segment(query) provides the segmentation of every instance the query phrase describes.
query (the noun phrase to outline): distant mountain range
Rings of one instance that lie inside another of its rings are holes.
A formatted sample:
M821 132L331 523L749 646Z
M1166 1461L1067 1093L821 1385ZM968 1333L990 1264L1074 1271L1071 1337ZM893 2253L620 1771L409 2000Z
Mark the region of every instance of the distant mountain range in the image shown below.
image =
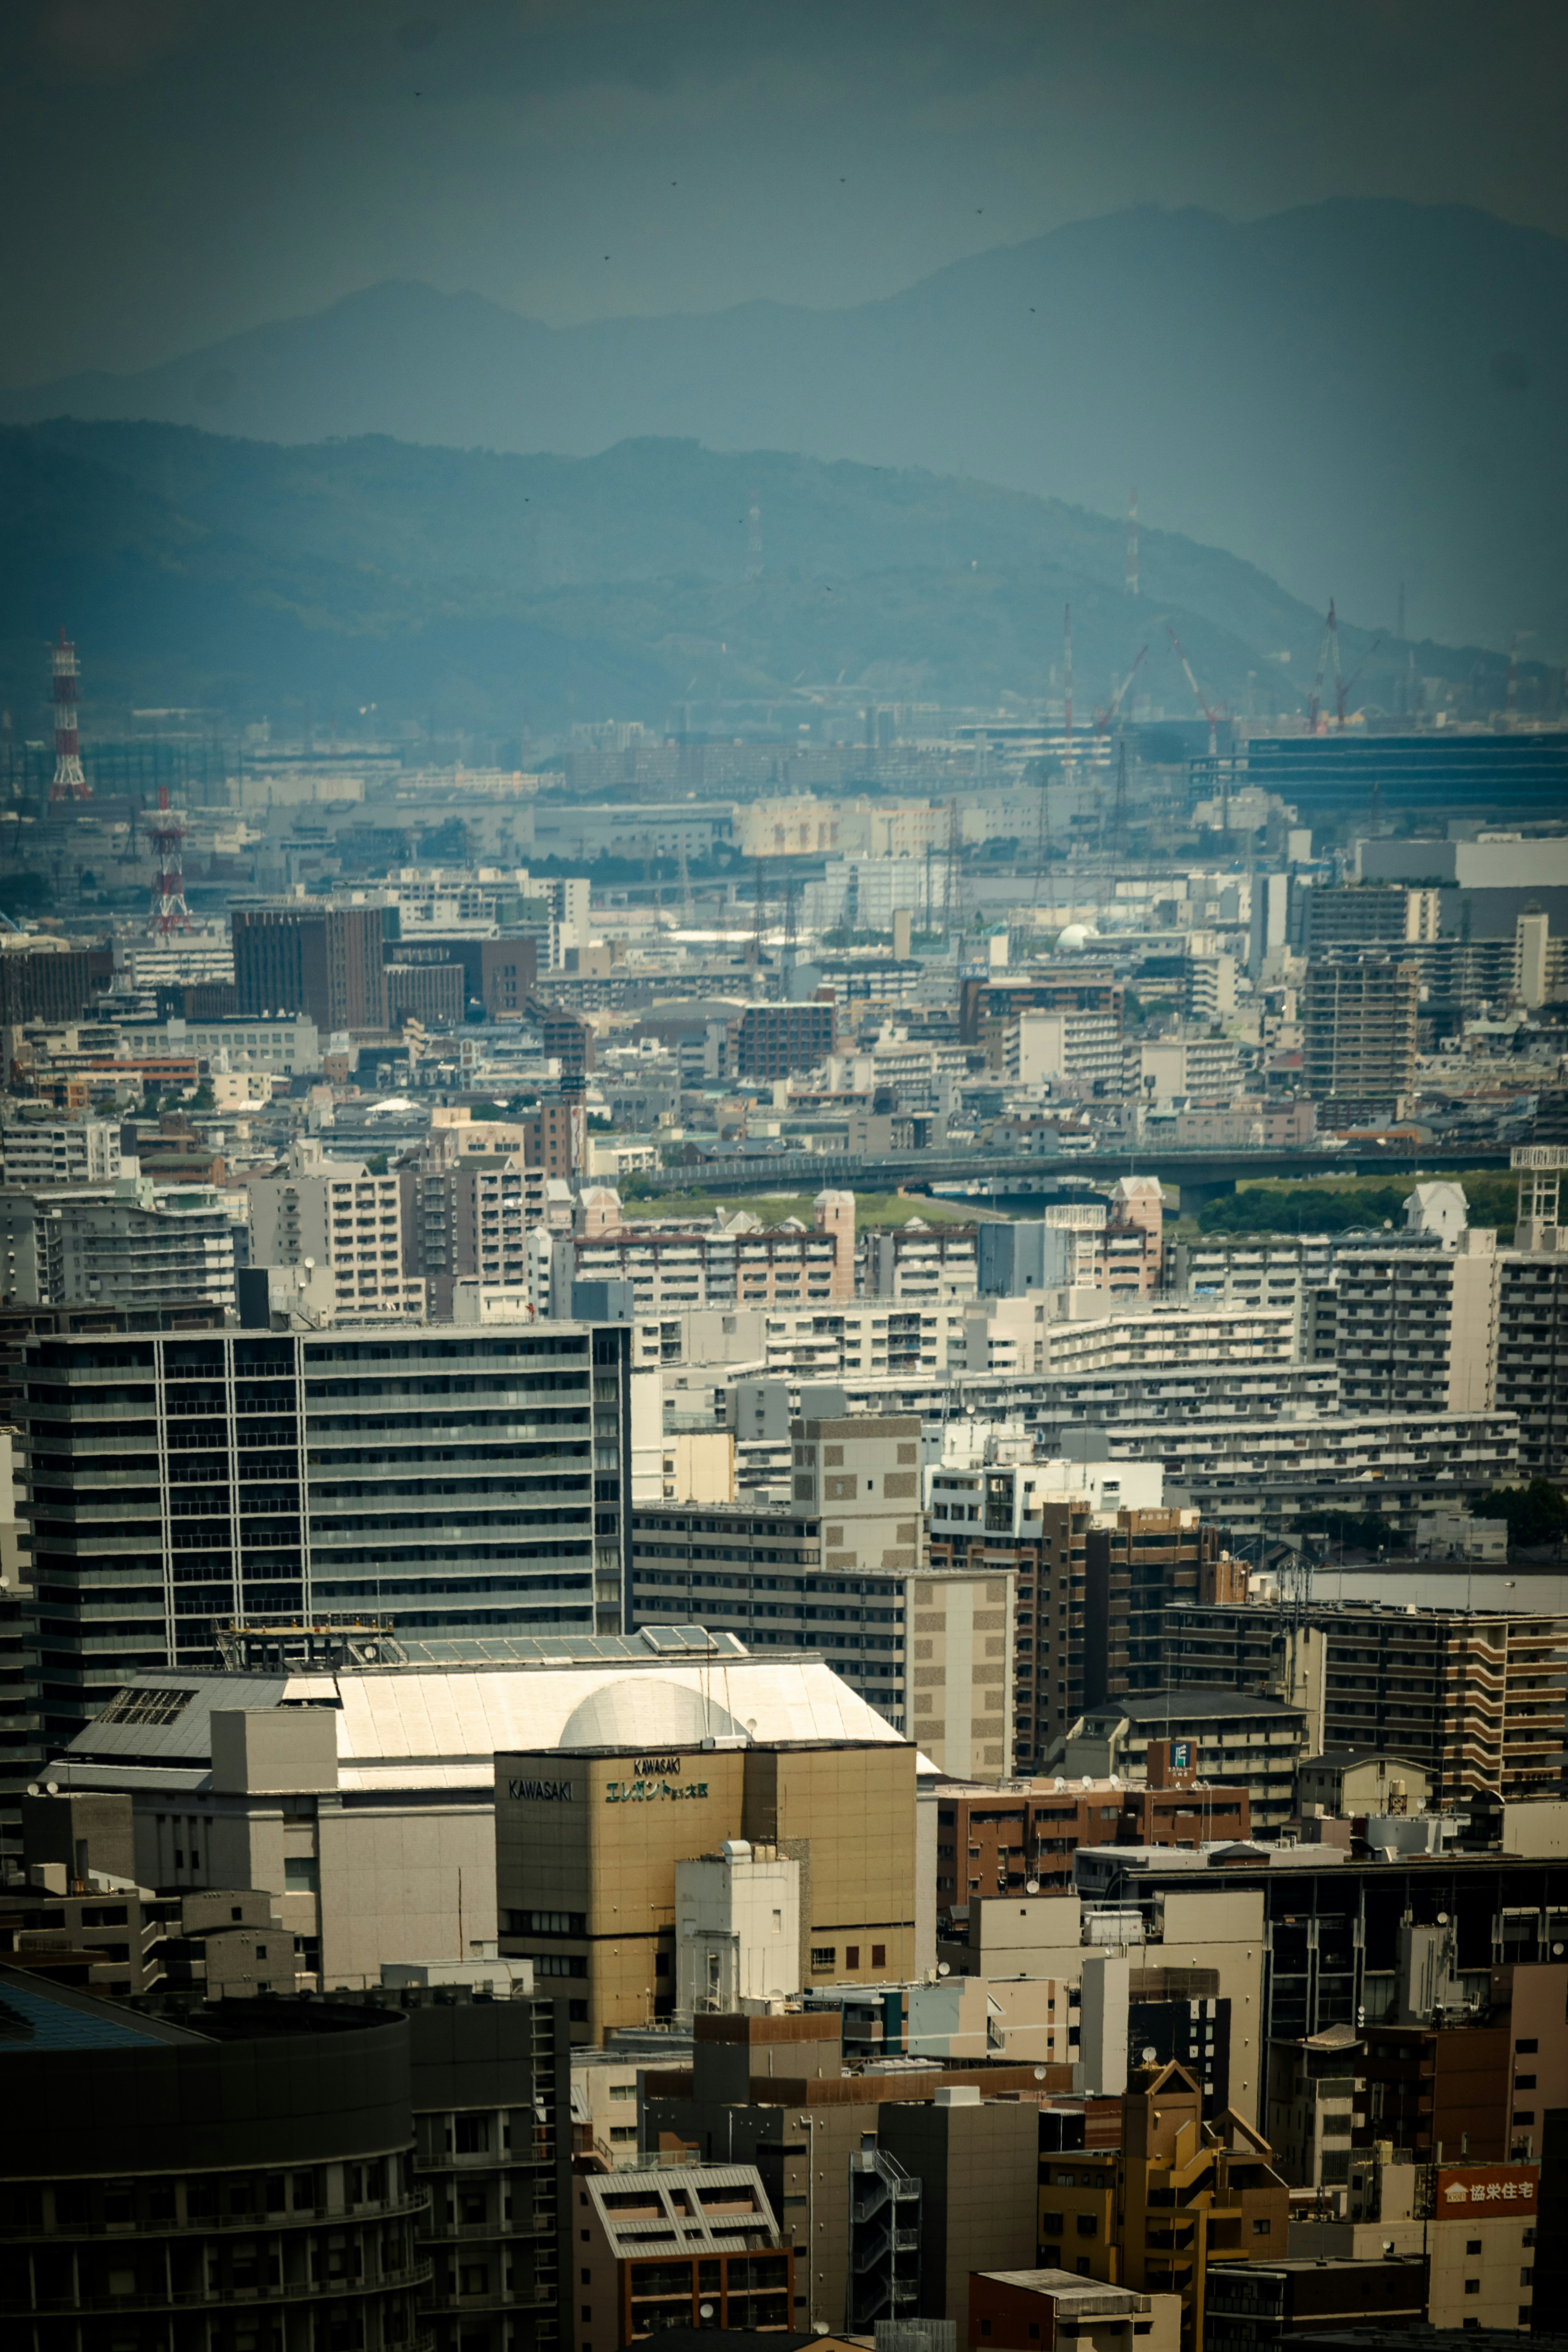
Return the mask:
M1073 607L1076 712L1085 725L1146 647L1139 685L1170 714L1194 710L1166 630L1174 627L1209 695L1233 708L1301 708L1321 641L1321 618L1237 558L1163 531L1142 534L1139 596L1126 592L1122 525L1055 501L931 474L644 438L579 460L447 450L374 437L292 447L151 424L61 423L0 429L0 690L26 734L39 731L45 641L64 623L81 645L89 703L199 706L232 716L353 726L360 709L510 737L612 715L663 724L674 707L752 700L778 705L786 730L809 713L808 696L997 706L1013 691L1031 716L1061 685L1063 606ZM1393 702L1406 655L1347 628L1342 651L1357 693ZM1417 667L1465 679L1478 657L1426 644ZM748 577L749 505L754 493L765 520L762 576ZM1487 656L1492 700L1501 699L1503 663Z
M1560 558L1568 520L1568 244L1472 211L1368 200L1330 203L1239 226L1199 211L1127 211L958 263L891 299L834 312L756 303L710 316L619 319L554 331L476 296L387 282L316 315L261 328L132 376L91 375L0 395L0 420L145 418L286 444L374 434L448 448L591 456L647 436L694 437L716 451L769 449L994 482L1118 518L1135 484L1145 521L1249 562L1320 614L1332 593L1342 614L1371 628L1392 628L1402 581L1415 635L1503 649L1526 631L1531 652L1560 662L1568 647L1568 570ZM788 525L764 500L768 543Z

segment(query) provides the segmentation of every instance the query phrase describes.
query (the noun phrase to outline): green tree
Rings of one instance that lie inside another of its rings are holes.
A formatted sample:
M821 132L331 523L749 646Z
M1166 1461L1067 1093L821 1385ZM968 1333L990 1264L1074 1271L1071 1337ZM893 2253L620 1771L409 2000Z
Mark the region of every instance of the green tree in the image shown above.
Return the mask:
M1525 1486L1494 1488L1474 1505L1474 1517L1485 1519L1503 1519L1508 1522L1510 1546L1540 1546L1560 1539L1568 1529L1568 1498L1546 1478L1535 1477Z

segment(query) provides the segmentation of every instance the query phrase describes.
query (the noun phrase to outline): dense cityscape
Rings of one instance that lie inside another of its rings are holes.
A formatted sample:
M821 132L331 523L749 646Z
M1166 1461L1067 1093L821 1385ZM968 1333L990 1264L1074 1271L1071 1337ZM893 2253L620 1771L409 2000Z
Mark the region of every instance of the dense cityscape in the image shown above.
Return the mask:
M239 12L147 0L28 0L0 36L7 350L0 423L0 2348L23 2352L1568 2352L1568 477L1563 29L1531 0L1339 13L1282 6L709 9L704 0Z
M13 1520L5 1536L3 2015L47 2042L50 2009L121 2004L128 2137L116 2149L99 2107L26 2110L34 2280L64 2281L76 2308L342 2294L362 2343L616 2347L669 2326L866 2339L893 2322L1022 2345L1047 2330L1231 2352L1352 2326L1529 2328L1554 2109L1568 2106L1568 1792L1563 1791L1568 1307L1558 1194L1568 1155L1568 834L1515 779L1563 772L1568 733L1522 721L1224 727L1173 758L1175 713L1086 730L961 720L905 748L908 715L866 710L836 790L796 749L596 728L527 772L416 768L395 747L271 749L138 806L81 734L66 641L48 791L13 803L23 919L5 932L4 1339ZM286 2048L313 2032L308 2091L260 2089L266 2132L197 2080ZM216 2099L201 2158L139 2119Z

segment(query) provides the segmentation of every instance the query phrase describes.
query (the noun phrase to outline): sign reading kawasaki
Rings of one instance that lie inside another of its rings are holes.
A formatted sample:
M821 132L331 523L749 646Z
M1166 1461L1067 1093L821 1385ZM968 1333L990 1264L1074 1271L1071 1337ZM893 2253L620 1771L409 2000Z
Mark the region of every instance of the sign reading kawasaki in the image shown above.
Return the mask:
M511 1800L531 1801L570 1801L573 1798L573 1783L569 1780L553 1780L525 1779L508 1779L508 1795Z
M627 1782L608 1782L605 1789L605 1802L612 1803L629 1801L650 1801L661 1799L702 1799L708 1797L709 1786L706 1780L676 1785L664 1779L639 1779Z

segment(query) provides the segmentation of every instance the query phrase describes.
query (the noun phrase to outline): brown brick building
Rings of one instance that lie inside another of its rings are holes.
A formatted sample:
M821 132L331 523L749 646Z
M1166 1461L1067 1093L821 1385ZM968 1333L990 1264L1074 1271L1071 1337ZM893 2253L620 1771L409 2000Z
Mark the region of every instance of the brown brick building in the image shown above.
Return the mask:
M1206 1570L1211 1575L1221 1556L1221 1530L1202 1523L1195 1509L1164 1507L1121 1509L1113 1527L1089 1529L1086 1538L1084 1704L1096 1707L1117 1696L1162 1688L1165 1612L1174 1602L1205 1598L1202 1581Z
M241 1014L306 1013L324 1036L337 1032L386 1027L384 909L368 907L339 907L304 901L275 907L233 908L231 914L236 992Z

